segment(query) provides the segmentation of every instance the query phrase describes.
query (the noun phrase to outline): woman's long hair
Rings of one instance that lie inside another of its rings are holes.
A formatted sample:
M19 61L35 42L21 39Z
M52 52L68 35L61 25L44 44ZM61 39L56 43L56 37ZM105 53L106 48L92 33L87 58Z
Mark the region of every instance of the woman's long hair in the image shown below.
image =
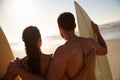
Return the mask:
M28 63L27 61L30 71L35 74L40 74L40 54L41 52L38 46L38 39L40 38L41 40L41 36L39 30L38 31L37 27L33 26L28 26L30 27L25 28L24 32L23 30L22 38L25 44L26 50L26 54L28 58Z

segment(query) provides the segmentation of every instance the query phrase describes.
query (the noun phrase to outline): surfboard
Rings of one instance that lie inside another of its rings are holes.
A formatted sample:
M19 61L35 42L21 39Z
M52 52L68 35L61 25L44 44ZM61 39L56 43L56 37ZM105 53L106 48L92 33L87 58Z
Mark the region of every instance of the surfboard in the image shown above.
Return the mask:
M78 29L80 34L78 34L82 37L91 38L95 38L93 39L97 40L96 35L93 31L91 24L91 20L87 13L85 11L75 0L74 2L76 13L76 14L78 25ZM104 56L97 56L96 54L96 69L95 67L96 80L112 80L112 76L108 60L106 55Z
M0 80L1 80L1 78L5 75L7 68L7 67L9 64L14 58L14 56L9 44L9 43L2 29L1 28L0 26ZM16 80L19 80L17 77Z

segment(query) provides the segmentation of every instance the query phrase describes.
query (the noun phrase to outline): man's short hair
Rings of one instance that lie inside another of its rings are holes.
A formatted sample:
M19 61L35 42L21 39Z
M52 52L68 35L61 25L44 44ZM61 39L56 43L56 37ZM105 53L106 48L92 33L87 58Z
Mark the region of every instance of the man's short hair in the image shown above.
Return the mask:
M60 14L57 20L58 24L58 26L65 30L70 31L68 30L73 30L75 27L75 19L73 14L69 12L64 12Z

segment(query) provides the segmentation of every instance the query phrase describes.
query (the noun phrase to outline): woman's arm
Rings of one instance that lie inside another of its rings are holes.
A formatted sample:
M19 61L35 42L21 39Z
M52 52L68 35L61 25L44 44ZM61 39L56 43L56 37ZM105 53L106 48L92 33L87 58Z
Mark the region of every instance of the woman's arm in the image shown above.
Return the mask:
M4 76L3 76L1 80L15 80L18 75L18 74L10 72L7 72L7 70ZM20 60L23 62L25 62L27 58L28 57L24 57L24 58Z
M6 72L6 73L1 80L15 80L15 79L18 75L19 74L8 72Z
M18 75L24 80L44 80L44 78L39 75L35 75L24 69L23 66L24 63L20 61L22 60L17 59L15 61L10 63L8 67L8 72L16 74L20 74Z

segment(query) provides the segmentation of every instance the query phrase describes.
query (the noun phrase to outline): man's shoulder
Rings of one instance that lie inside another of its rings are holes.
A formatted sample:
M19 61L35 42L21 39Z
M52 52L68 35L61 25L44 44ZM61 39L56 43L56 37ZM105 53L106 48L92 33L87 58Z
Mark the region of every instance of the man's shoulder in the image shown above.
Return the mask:
M67 46L68 45L64 44L60 46L56 49L56 51L60 51L61 52L66 51Z
M68 56L69 51L69 47L68 46L64 44L64 45L59 46L56 50L54 54L55 55L60 57L61 56L65 56L63 57Z
M92 38L80 37L79 36L80 41L84 43L85 42L94 42L96 40Z

